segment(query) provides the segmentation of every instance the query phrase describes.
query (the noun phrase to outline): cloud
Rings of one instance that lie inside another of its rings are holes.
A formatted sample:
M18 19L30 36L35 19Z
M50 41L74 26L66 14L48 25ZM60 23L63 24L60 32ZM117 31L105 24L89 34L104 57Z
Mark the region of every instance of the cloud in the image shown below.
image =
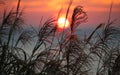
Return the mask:
M35 15L35 13L40 13L39 15L45 16L47 15L48 16L52 14L53 16L58 14L58 13L62 6L62 13L65 14L67 8L70 0L20 0L22 1L21 4L22 7L25 7L25 11L27 14L30 13L28 14L32 13L30 14ZM79 5L83 6L85 11L88 13L91 13L87 15L90 17L93 16L97 16L95 15L99 14L100 16L101 12L103 16L103 13L107 13L108 14L110 7L111 2L112 0L73 0L73 3L70 10L70 15L71 15L74 8L75 7ZM113 5L112 13L116 15L120 15L117 13L120 13L120 0L113 0ZM17 0L6 0L6 2L7 2L9 6L16 6L17 2ZM46 13L48 14L45 15L45 13ZM95 14L96 12L97 14ZM115 14L116 13L118 14Z
M46 12L53 11L54 12L59 11L62 6L64 11L65 10L66 10L68 6L69 0L20 0L22 1L21 4L23 6L28 10L26 11L33 11L38 12L36 11ZM99 11L100 12L101 11L102 12L107 10L107 8L108 10L112 0L73 0L73 3L71 7L71 10L73 10L75 6L80 5L84 6L84 10L85 9L88 11ZM120 0L113 0L114 4L114 11L119 11L120 7ZM12 0L8 1L12 3L12 5L16 5L17 3L17 1L15 0L10 1Z

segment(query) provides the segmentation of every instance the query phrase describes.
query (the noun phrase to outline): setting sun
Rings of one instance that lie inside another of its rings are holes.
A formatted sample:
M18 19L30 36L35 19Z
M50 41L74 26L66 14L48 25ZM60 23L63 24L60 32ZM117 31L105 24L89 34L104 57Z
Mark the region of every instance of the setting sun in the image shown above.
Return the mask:
M68 28L69 27L69 23L68 19L65 19L65 17L60 17L58 20L57 25L58 23L58 28L64 29L62 28ZM65 21L66 21L66 22L65 23Z

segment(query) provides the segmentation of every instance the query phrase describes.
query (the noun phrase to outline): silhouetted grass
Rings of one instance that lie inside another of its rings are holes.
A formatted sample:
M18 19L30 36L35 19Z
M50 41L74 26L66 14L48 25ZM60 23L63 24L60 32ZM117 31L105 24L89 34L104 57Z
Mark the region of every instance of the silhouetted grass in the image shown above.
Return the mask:
M98 75L119 75L120 73L120 46L119 42L120 34L120 28L117 26L113 26L114 21L110 21L112 9L112 4L111 4L108 22L107 24L101 24L96 27L91 34L87 35L83 38L78 36L76 28L87 20L87 13L84 11L82 6L76 6L73 11L71 19L70 26L67 31L64 29L60 35L57 31L57 27L56 23L57 19L53 18L50 18L43 23L42 22L42 18L40 23L41 27L38 30L38 31L33 28L35 27L32 27L28 30L23 28L24 20L22 16L22 12L23 13L20 9L20 4L21 0L18 0L18 4L17 5L16 10L11 9L8 13L5 9L0 24L0 75L90 75L90 73L93 68L94 62L98 61L97 62L97 66L96 64L97 69L93 71ZM27 46L29 43L32 49L32 53L28 54L27 50L23 47L21 45ZM70 0L67 11L66 12L66 20L68 17L70 8L72 4L72 0ZM60 13L59 11L58 16L59 18ZM36 45L31 45L33 43Z

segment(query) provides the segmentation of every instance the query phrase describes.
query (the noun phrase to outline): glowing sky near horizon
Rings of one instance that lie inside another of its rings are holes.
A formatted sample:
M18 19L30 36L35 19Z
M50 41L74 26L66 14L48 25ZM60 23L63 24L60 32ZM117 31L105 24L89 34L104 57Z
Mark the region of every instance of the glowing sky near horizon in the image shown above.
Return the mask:
M31 24L38 25L40 20L42 16L45 18L53 17L57 15L60 9L62 8L62 14L65 14L65 11L68 5L69 1L70 0L21 0L21 6L25 8L24 11L25 19L28 24ZM74 8L74 7L79 5L83 6L85 11L87 12L88 16L88 22L85 24L93 25L93 26L102 22L102 23L107 21L108 17L109 10L111 2L112 1L113 1L112 17L111 15L112 20L117 19L118 19L118 24L120 24L120 0L77 0L73 0L73 3L70 10L70 15L71 15ZM17 1L18 0L6 0L6 4L3 6L7 5L5 6L11 6L11 7L16 5ZM0 9L4 7L2 6L0 6ZM83 25L85 25L84 23Z

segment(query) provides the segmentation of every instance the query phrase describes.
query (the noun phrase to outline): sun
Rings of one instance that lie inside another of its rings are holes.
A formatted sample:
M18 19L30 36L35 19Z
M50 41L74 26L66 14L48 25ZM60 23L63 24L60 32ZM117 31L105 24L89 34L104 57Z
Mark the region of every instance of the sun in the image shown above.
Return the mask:
M57 24L58 28L62 29L67 28L70 26L69 23L68 19L67 19L64 17L60 17L58 20Z

